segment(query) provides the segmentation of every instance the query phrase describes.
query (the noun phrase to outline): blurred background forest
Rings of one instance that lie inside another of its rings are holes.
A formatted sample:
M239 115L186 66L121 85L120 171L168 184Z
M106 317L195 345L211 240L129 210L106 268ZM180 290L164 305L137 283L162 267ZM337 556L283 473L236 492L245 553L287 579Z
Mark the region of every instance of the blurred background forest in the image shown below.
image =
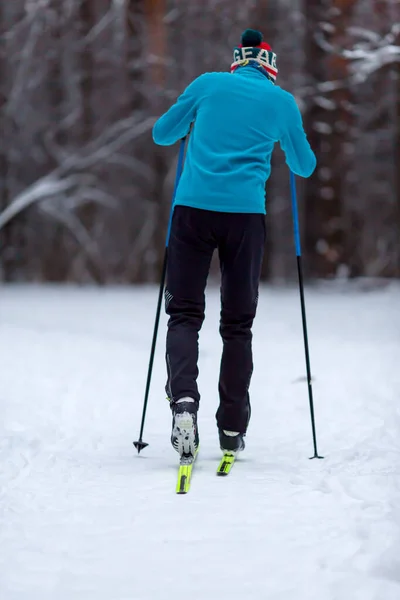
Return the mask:
M319 166L311 180L299 182L299 202L307 277L400 277L400 0L0 0L0 281L64 281L108 283L135 283L159 280L178 149L155 147L150 136L153 123L195 77L205 71L230 69L233 49L245 27L259 28L278 56L278 84L294 94L301 108L310 141L318 157ZM268 235L264 279L289 280L296 275L291 216L288 170L279 147L274 154L273 174L267 185Z

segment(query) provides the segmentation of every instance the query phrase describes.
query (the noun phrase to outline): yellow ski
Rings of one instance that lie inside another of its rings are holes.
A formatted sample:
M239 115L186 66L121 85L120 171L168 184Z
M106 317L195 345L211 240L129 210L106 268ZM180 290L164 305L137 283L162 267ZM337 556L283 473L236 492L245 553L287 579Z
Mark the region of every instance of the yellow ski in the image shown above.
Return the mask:
M185 494L189 492L190 488L191 478L193 466L196 459L198 452L198 448L194 457L186 458L186 457L181 459L181 462L179 467L177 484L176 489L176 494Z
M227 476L230 472L233 465L236 459L236 455L232 453L225 453L222 458L217 470L217 475L220 476Z

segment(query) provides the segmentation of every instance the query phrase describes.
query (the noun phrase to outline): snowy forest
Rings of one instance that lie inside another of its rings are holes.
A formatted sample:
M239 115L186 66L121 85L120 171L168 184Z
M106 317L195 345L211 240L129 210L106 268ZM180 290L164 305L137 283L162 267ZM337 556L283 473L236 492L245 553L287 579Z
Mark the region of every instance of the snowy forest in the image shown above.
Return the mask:
M308 278L400 277L400 0L0 0L0 281L71 282L104 284L154 282L159 278L175 172L178 148L155 147L151 135L152 125L194 78L205 71L230 69L233 49L245 27L259 28L278 56L278 84L294 94L303 114L306 131L319 163L316 173L307 181L299 181L299 201L305 267ZM267 248L263 279L289 281L296 275L288 171L282 152L278 147L273 158L273 174L267 185Z

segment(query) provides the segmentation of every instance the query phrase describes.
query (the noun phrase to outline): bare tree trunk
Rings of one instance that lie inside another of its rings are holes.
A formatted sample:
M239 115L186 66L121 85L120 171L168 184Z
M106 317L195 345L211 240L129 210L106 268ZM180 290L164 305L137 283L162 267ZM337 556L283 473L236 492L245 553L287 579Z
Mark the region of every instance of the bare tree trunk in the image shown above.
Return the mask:
M353 88L358 100L357 122L358 138L356 143L357 175L359 196L353 201L352 212L358 226L353 235L355 242L351 251L351 273L357 275L365 275L373 277L394 276L398 272L400 224L396 214L396 180L397 176L396 159L397 150L395 125L396 119L395 115L397 100L396 65L377 61L377 68L373 68L360 83L354 83ZM361 15L360 30L365 33L362 41L366 51L366 58L354 64L353 71L367 69L372 57L383 51L385 46L385 38L389 33L396 16L391 11L391 0L368 0L361 6L365 12Z
M307 67L311 75L312 98L309 104L307 116L307 128L312 146L317 153L318 163L317 171L307 184L305 201L307 213L305 240L308 274L312 276L330 277L336 275L341 264L345 263L348 258L345 254L344 194L346 173L349 169L349 157L347 146L350 137L349 133L353 127L352 108L353 102L347 81L348 77L348 62L341 54L341 50L346 47L347 39L346 33L357 0L306 0L305 5L305 17L307 25L306 45Z
M82 105L81 128L81 140L84 145L91 139L92 131L92 122L93 114L92 105L93 83L93 61L90 43L85 40L88 36L94 25L94 21L92 9L93 4L93 0L80 0L80 6L79 15L80 19L81 47L80 55L81 77L81 99Z
M19 183L18 179L19 171L19 150L18 143L20 124L15 121L14 106L18 100L14 104L11 94L14 82L14 75L10 60L10 47L14 42L15 37L9 35L10 30L14 28L23 15L23 7L21 3L11 5L0 3L0 129L1 133L0 156L0 211L5 209L12 199L12 195ZM0 235L0 279L10 282L19 277L23 267L24 257L21 251L24 241L24 223L8 223ZM25 60L21 56L21 61Z
M396 132L395 133L395 149L394 164L396 172L396 207L395 216L398 228L397 245L397 261L395 276L400 278L400 167L400 88L400 60L395 64L394 71L394 77L396 89L395 98L396 98L395 115ZM400 5L397 0L393 0L393 15L395 23L400 23ZM400 47L400 32L398 32L397 38L397 42Z
M66 142L65 130L63 126L64 115L63 110L63 103L65 96L63 82L62 64L63 58L62 54L63 22L63 18L62 7L58 0L52 0L49 6L48 13L49 21L51 18L52 26L50 32L51 42L47 57L49 63L47 80L46 81L48 89L50 109L51 134L54 134L56 145L65 146Z
M3 4L0 3L0 130L2 133L2 142L0 145L0 213L8 205L9 199L9 194L7 182L8 164L8 146L9 142L8 127L8 121L6 115L6 107L7 103L6 92L7 71L5 34L7 29ZM6 256L8 244L8 228L6 228L0 237L0 280L8 280L9 276Z
M373 194L373 202L377 208L374 214L374 220L365 227L365 234L369 248L373 247L373 254L369 256L367 274L374 276L394 276L398 273L400 237L400 221L395 218L396 194L396 180L398 176L398 165L395 161L395 157L398 150L396 146L396 134L393 125L396 101L396 67L394 63L383 66L372 78L374 98L374 105L377 109L371 124L375 134L375 167L374 171L375 179L372 190ZM389 32L393 22L391 18L391 0L373 0L373 17L374 29L383 39ZM398 4L397 11L397 19L399 23L400 12Z
M395 163L398 167L400 164L400 62L397 65L397 110L396 108L397 116L397 121L396 144ZM400 168L397 168L396 172L397 174L396 180L397 208L397 223L400 230ZM396 276L400 279L400 242L398 238L397 243L397 269Z
M151 65L149 73L153 91L151 105L155 114L160 114L166 108L165 97L165 89L167 78L166 74L167 40L166 27L164 23L164 18L166 11L166 0L145 0L145 11L147 27L148 50L151 57ZM168 220L171 199L167 197L167 204L163 204L164 187L168 172L168 155L172 154L164 148L157 146L153 150L152 157L153 161L151 165L154 171L154 178L150 201L154 203L156 210L154 215L155 225L151 244L155 251L157 258L156 268L151 277L158 279L165 250L166 225ZM175 146L174 151L178 151Z

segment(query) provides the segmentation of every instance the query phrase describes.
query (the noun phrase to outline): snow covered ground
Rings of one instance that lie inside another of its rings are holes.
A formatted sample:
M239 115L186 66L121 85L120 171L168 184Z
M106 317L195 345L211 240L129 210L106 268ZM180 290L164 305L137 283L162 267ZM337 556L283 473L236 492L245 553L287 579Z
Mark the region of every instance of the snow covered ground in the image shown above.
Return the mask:
M247 439L247 449L227 480L215 477L219 452L214 421L219 354L217 289L208 289L208 314L201 338L200 385L203 396L200 417L201 449L189 496L175 496L176 456L169 444L170 414L164 395L163 347L166 321L163 315L144 439L151 445L138 458L131 443L138 435L157 293L157 288L105 289L2 287L0 293L0 600L165 600L183 598L193 600L400 600L400 286L393 284L368 293L345 287L310 288L306 292L319 447L325 461L308 461L312 448L298 290L263 288L254 332L255 370L252 385L253 418Z

